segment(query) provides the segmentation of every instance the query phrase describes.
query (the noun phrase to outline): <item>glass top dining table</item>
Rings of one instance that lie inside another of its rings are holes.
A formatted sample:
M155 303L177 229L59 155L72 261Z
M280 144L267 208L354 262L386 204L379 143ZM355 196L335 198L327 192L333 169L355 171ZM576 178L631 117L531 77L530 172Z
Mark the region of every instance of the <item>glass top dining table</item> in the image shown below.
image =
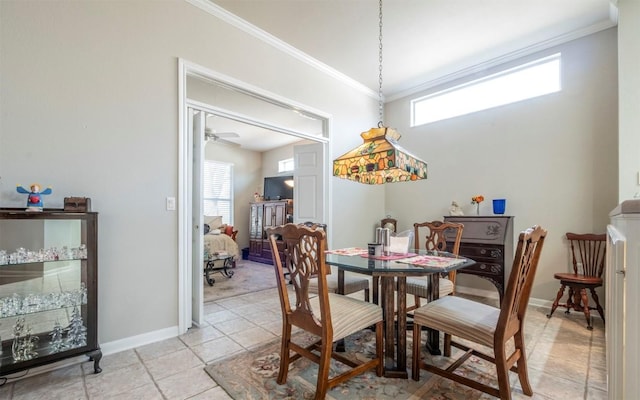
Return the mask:
M385 376L395 378L408 378L406 357L406 332L407 328L406 313L406 278L410 276L424 276L429 282L427 301L433 301L439 297L439 277L444 273L473 265L475 261L467 258L461 257L445 252L429 252L422 250L415 250L407 255L393 254L389 256L369 256L365 249L352 248L347 251L341 250L330 250L326 252L325 259L327 264L338 268L338 292L343 294L344 280L344 271L368 275L373 277L372 297L374 302L381 305L383 309L385 330ZM428 330L427 348L431 354L441 354L439 343L439 331Z

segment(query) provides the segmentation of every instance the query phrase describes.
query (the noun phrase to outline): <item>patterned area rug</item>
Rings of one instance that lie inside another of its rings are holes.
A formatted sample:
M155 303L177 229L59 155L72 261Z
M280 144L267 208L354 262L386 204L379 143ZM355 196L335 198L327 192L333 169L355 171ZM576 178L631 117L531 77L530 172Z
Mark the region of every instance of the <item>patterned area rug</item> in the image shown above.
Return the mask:
M205 303L267 289L273 288L277 287L274 269L273 265L259 263L246 260L238 260L236 267L232 269L234 274L229 279L219 272L215 272L210 275L216 280L212 287L204 280L203 298Z
M287 382L283 385L278 385L276 381L279 367L279 357L280 341L278 340L253 351L244 353L206 366L205 371L235 400L256 399L310 399L314 398L317 375L317 364L302 358L290 365ZM430 374L422 369L420 381L379 377L375 376L375 371L369 371L353 378L327 392L327 399L343 400L352 399L374 399L378 400L395 399L463 399L468 400L479 399L483 393ZM370 358L375 352L375 334L368 329L346 339L346 355L355 358ZM492 364L476 358L472 356L457 372L488 383L494 382ZM448 364L452 360L441 356L430 356L424 351L427 362L439 365ZM315 339L309 334L298 334L294 340L299 343L310 343ZM344 370L345 366L332 360L330 377ZM407 349L411 349L411 335L409 331ZM408 371L410 376L411 355L409 350ZM458 353L453 348L454 356Z

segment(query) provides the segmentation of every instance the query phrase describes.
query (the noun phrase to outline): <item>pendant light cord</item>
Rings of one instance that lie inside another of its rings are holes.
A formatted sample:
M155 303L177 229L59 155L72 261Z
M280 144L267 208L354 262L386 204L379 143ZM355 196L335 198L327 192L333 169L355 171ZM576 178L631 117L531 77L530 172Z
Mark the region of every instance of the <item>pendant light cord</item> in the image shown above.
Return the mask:
M383 121L384 108L383 101L382 85L383 81L382 75L383 67L383 36L382 32L383 26L382 1L383 0L379 0L379 83L378 93L379 101L379 120L378 127L384 126Z

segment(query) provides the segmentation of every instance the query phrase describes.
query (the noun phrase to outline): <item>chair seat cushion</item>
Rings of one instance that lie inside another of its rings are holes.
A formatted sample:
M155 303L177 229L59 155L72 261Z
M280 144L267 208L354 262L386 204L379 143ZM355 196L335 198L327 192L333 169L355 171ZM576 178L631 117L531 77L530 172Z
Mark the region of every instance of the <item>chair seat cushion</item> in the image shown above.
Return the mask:
M455 296L446 296L437 300L430 302L414 311L414 323L425 326L490 347L494 346L494 335L500 312L499 308Z
M355 293L362 290L369 289L370 284L368 278L361 278L349 275L345 273L344 278L344 294L350 294ZM338 279L337 274L327 275L327 282L329 292L337 293L338 289ZM311 293L318 293L318 278L314 278L309 281L309 289Z
M429 279L424 277L408 277L407 280L407 289L406 287L407 294L414 295L424 298L428 298ZM452 281L444 278L439 278L439 297L443 297L453 293L454 286Z
M565 282L578 284L589 285L601 286L603 283L603 279L596 276L588 276L579 274L567 273L554 273L554 278Z
M380 306L360 300L345 296L332 293L329 293L329 298L331 317L333 329L333 341L336 341L375 324L383 319L383 312ZM310 303L315 316L320 319L320 312L319 297L317 296L310 299Z

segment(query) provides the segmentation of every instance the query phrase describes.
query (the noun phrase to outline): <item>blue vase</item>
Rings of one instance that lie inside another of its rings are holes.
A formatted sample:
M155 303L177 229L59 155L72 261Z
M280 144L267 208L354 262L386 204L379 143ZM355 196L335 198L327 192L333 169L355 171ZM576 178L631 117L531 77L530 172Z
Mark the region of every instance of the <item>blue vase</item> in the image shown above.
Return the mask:
M506 205L506 199L493 199L493 212L494 214L498 214L500 215L505 213Z

